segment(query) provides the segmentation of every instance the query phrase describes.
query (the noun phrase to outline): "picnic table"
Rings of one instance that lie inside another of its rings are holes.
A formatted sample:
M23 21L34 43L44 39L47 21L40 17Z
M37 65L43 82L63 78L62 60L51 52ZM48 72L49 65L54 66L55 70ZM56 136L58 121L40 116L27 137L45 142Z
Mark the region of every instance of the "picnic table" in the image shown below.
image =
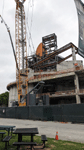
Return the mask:
M7 130L8 132L8 137L9 135L10 130L11 131L11 135L13 130L16 126L4 125L0 125L0 130Z
M18 142L14 142L13 145L17 146L17 149L19 149L21 145L30 145L31 147L31 150L32 150L32 147L35 145L37 145L37 143L33 141L33 137L35 134L39 134L38 129L39 128L18 128L12 133L14 134L18 134ZM25 136L23 135L30 136L31 136L31 141L29 142L22 142L22 136Z
M12 132L16 126L4 125L0 125L0 130L7 130L8 132L8 136L6 136L3 140L3 134L5 134L5 132L0 132L1 135L2 133L2 139L1 139L4 143L5 141L5 149L7 149L7 142L9 146L9 142L12 137ZM11 132L11 136L9 136L10 130Z
M18 134L18 142L22 141L22 136L25 135L31 136L31 142L33 142L33 137L35 134L39 134L38 129L39 128L18 128L12 133L14 134Z

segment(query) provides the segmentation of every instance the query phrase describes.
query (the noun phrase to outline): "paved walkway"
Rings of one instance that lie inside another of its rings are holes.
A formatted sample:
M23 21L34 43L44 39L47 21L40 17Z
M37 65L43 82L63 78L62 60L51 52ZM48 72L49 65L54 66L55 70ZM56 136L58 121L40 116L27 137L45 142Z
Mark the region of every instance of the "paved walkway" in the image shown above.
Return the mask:
M57 130L58 132L59 139L64 140L79 142L84 143L84 125L82 124L75 124L67 123L65 124L57 122L48 121L44 122L46 121L36 121L30 120L14 119L0 118L0 125L14 125L18 128L29 127L27 128L34 127L38 127L39 135L46 134L46 136L51 138L55 138L56 132Z

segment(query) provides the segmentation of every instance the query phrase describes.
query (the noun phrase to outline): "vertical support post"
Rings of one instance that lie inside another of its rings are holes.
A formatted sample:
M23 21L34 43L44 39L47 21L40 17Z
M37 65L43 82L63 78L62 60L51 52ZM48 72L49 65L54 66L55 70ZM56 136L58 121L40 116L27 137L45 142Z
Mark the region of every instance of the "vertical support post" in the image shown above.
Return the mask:
M72 59L74 68L75 68L74 64L76 63L76 56L75 51L75 47L72 47Z
M58 60L58 55L55 56L56 66L56 70L57 72L57 68Z
M81 103L80 96L78 95L79 91L79 83L78 74L77 76L76 71L75 73L74 81L75 87L76 98L76 102L77 104ZM75 65L74 65L76 62L76 56L75 51L75 47L72 47L72 58L74 69L75 71Z
M74 84L75 82L75 88L76 98L76 102L77 104L81 103L80 96L78 95L79 91L79 83L78 76L75 72Z

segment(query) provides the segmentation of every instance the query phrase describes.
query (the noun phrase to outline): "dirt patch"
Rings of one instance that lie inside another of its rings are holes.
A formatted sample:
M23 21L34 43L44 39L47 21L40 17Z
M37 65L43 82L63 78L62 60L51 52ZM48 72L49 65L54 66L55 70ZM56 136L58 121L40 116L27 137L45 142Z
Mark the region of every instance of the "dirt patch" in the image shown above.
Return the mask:
M35 140L39 139L37 138L39 137L34 137Z
M52 145L51 144L51 148L54 148L56 146Z
M56 140L52 141L55 142L59 142Z
M77 146L75 144L71 143L65 143L61 145L66 145Z
M40 146L34 146L35 150L38 150L39 147L39 150L42 150L43 146L44 145ZM26 146L23 148L19 148L22 150L26 149L29 150L30 150L31 147L30 146ZM49 148L44 148L44 150L52 150ZM51 147L54 147L54 145L51 145Z
M44 150L51 150L51 148L44 148ZM35 149L35 150L39 150L38 149ZM39 149L40 150L41 150L43 149Z
M51 148L44 148L43 150L51 150ZM42 150L42 147L41 149L36 149L35 147L35 150Z

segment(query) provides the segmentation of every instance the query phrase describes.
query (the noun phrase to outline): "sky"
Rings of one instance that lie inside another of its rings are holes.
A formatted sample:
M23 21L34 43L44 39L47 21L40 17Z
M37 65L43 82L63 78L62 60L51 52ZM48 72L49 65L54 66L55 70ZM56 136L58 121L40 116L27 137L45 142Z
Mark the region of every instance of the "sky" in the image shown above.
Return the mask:
M55 33L57 36L57 42L58 48L59 48L71 42L75 44L78 48L78 19L75 5L74 0L26 0L25 4L24 5L26 17L27 30L29 26L29 28L31 35L34 47L34 51L31 47L30 49L28 44L27 44L28 49L27 50L29 55L31 51L31 50L35 52L38 46L42 41L42 37L50 34ZM8 33L4 24L0 22L0 94L8 90L6 88L8 84L15 81L16 79L16 66L14 58L12 49L11 44ZM1 0L0 5L0 16L1 14L3 18L9 27L11 32L13 42L15 48L15 14L16 4L14 0ZM81 56L77 55L77 60L83 60L83 58ZM28 35L27 33L27 37L29 37ZM84 0L81 1L84 2Z

